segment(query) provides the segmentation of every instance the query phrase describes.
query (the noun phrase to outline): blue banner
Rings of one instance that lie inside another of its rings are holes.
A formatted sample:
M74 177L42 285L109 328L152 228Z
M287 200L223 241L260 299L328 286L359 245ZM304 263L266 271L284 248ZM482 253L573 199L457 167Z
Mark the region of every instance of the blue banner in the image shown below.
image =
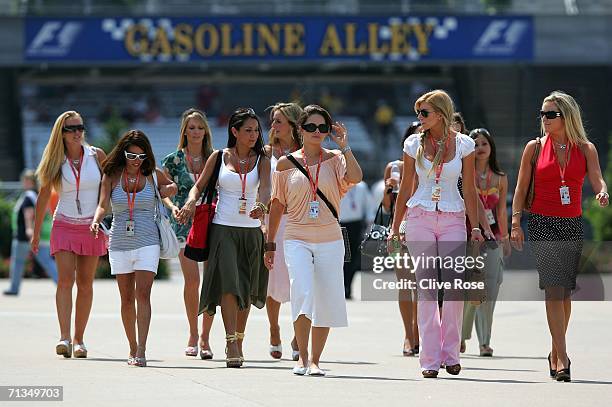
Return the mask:
M288 62L318 62L331 61L378 62L483 61L492 60L531 61L533 57L534 30L532 16L408 16L360 17L277 17L145 18L26 18L24 59L28 61L98 63L140 63L147 62L170 63L248 61Z

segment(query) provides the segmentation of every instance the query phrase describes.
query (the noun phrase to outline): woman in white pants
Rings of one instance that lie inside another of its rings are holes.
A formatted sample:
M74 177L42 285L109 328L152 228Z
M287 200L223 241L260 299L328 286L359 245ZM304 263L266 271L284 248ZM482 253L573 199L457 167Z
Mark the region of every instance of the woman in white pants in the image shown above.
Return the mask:
M282 215L287 210L287 221L284 236L284 252L290 278L290 293L295 333L300 355L292 373L299 375L321 376L325 374L319 367L319 362L330 328L348 326L347 320L343 274L344 243L339 223L317 192L319 189L338 213L340 199L345 193L362 179L362 172L348 145L348 139L345 127L337 123L333 125L329 113L317 105L308 105L298 121L303 140L303 147L291 154L296 163L285 157L280 158L273 176L273 189L264 259L267 267L273 269L276 248L275 238ZM332 137L342 151L323 149L321 144L333 129L335 133ZM309 361L308 344L312 330L312 354ZM295 163L305 169L308 177L299 170Z

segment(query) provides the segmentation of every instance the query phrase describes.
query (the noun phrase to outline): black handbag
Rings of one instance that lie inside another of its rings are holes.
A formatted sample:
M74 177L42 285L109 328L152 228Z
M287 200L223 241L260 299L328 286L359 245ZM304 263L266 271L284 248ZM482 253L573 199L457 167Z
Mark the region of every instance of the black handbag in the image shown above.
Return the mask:
M389 224L385 225L383 223L383 219L382 202L381 202L376 213L374 221L369 230L366 234L360 246L360 251L363 256L373 258L387 255L387 240L390 230L390 222L392 217L389 218Z
M343 238L344 246L345 249L344 262L351 262L351 253L348 233L346 227L340 226ZM317 195L322 199L338 222L340 225L338 214L336 210L326 197L321 190L317 188ZM293 163L295 167L299 170L310 180L310 177L305 169L290 153L285 156Z

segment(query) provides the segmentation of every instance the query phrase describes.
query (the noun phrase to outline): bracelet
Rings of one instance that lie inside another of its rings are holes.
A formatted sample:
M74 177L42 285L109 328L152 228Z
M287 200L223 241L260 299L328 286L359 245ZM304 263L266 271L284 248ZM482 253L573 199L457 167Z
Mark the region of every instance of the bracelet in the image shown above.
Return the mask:
M514 217L518 215L521 215L522 211L516 211L512 213L512 217Z
M275 251L276 251L276 243L274 242L266 242L264 245L264 249L266 252Z
M472 228L472 232L477 231L482 233L480 229L481 228L476 227L474 228Z
M264 214L268 214L269 212L268 208L264 203L260 202L256 202L255 205L255 207L257 207L261 209L264 213Z
M348 146L346 146L340 150L342 154L346 154L347 152L352 150L350 146L346 145Z
M609 195L608 192L600 192L600 194L603 194L606 199L609 199Z

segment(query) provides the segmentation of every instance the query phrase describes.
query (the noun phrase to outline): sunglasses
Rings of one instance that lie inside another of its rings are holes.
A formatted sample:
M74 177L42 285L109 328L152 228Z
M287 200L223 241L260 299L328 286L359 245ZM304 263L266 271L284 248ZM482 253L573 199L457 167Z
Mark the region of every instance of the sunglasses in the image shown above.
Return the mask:
M431 112L425 109L415 110L416 114L416 116L422 115L422 117L427 118Z
M238 108L235 112L235 114L245 114L256 115L254 109L250 108Z
M330 126L326 123L322 123L324 124L317 125L314 123L306 123L301 126L305 131L310 132L314 132L318 129L320 133L328 133L330 130Z
M551 120L556 118L558 117L562 117L562 113L557 111L540 111L540 114L541 118L547 117L546 118Z
M124 150L125 158L129 160L134 160L139 159L137 160L144 161L147 157L147 155L143 153L144 154L129 153L131 152L125 151Z
M66 132L74 132L78 131L83 132L85 131L85 126L82 124L78 124L80 125L66 125L63 127L63 131Z

